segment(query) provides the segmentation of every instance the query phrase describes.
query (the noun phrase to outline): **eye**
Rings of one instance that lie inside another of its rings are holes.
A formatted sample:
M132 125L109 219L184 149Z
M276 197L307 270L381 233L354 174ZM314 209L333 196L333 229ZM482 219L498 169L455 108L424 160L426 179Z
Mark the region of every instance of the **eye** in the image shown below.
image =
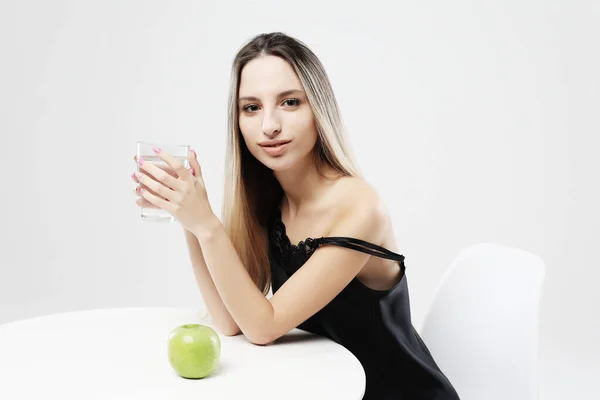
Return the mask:
M286 99L284 102L285 105L286 103L291 106L296 106L300 104L300 101L301 100L293 98L295 99ZM291 102L292 102L292 104L288 103Z
M283 104L292 107L298 106L301 102L299 99L293 98L292 99L288 99L284 100ZM252 113L258 110L258 106L254 104L250 104L243 107L243 110L249 113Z
M248 105L244 107L243 108L244 111L249 112L253 112L257 110L253 109L249 109L252 107L258 107L255 105L251 104L249 105Z

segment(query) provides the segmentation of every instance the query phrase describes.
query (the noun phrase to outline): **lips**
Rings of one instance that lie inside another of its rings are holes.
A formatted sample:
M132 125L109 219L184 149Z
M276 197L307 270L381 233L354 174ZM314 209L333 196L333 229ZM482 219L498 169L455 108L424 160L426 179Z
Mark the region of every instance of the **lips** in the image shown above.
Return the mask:
M290 141L286 142L282 142L281 144L273 145L261 145L261 147L265 153L266 153L272 156L277 156L283 154L289 145Z
M289 143L291 141L279 141L269 144L261 144L262 147L271 147L269 148L279 147L281 145Z

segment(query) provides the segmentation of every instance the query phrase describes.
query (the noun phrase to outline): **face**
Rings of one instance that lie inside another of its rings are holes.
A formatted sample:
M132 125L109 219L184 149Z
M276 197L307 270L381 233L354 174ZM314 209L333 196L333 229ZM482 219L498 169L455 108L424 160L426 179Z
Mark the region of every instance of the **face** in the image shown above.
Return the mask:
M281 58L273 56L262 56L251 61L242 69L238 100L239 126L244 140L250 152L262 163L273 170L283 170L308 161L317 139L317 132L314 121L314 117L301 83L291 66ZM279 148L260 146L268 141L290 141Z

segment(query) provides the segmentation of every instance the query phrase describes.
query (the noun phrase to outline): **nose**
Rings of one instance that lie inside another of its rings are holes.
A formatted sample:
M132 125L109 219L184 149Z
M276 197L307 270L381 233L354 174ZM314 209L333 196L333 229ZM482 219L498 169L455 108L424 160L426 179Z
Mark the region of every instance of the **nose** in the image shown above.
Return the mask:
M272 135L281 131L281 124L278 116L276 112L268 112L270 113L265 112L263 122L263 127L262 125L263 132L267 135Z

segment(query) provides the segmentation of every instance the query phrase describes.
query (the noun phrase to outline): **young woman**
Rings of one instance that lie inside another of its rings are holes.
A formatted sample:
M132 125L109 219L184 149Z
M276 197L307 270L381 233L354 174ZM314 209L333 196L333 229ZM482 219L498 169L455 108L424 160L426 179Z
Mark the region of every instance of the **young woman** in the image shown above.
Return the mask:
M394 252L395 240L389 214L376 192L359 174L345 140L343 127L332 87L320 61L302 42L281 33L259 34L240 49L233 62L229 105L225 192L221 223L210 207L196 154L191 151L189 171L169 154L156 149L157 153L173 170L169 173L149 163L141 164L142 175L134 178L140 185L141 200L166 210L182 224L199 288L215 326L225 335L244 334L251 343L267 345L296 327L330 338L350 350L362 364L366 373L365 399L459 399L457 394L412 326L404 257ZM265 297L272 286L273 297Z

